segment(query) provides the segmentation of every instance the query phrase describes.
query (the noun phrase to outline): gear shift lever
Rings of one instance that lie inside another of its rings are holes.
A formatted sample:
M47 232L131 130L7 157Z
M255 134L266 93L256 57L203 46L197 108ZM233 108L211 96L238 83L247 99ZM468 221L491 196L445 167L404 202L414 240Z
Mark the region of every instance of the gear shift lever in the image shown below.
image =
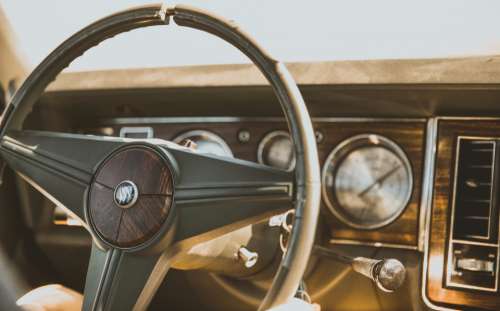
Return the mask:
M406 270L403 264L399 260L393 259L374 259L362 257L352 257L337 253L327 248L319 246L314 246L314 250L316 253L340 262L351 265L353 270L369 278L375 282L380 289L386 292L392 292L398 289L404 282L406 274Z

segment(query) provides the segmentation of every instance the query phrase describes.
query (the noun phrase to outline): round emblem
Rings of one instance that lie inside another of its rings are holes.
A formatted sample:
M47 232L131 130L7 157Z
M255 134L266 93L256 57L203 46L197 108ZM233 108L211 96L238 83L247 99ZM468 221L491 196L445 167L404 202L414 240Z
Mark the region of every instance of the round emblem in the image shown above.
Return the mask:
M114 198L115 204L122 208L129 208L133 206L137 200L139 195L137 187L133 182L126 180L118 184L114 192Z

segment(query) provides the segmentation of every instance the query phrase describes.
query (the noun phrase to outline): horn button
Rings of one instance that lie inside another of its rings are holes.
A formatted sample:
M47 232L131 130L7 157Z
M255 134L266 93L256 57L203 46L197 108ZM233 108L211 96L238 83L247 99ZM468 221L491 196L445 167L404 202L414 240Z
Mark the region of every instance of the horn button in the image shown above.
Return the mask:
M126 147L115 152L102 163L96 173L90 188L88 200L88 212L93 228L103 240L116 247L127 248L138 246L153 238L167 218L173 202L173 185L172 172L164 157L156 150L147 146L135 146Z

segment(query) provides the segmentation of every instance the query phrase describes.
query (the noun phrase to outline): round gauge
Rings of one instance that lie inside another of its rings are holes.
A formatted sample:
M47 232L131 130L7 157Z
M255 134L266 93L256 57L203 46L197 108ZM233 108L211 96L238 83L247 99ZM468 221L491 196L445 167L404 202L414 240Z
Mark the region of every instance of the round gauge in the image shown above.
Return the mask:
M280 169L289 171L294 169L296 160L292 142L289 133L285 131L273 131L265 136L259 144L257 155L259 163Z
M413 181L411 166L407 156L397 144L382 136L371 134L354 136L343 142L331 152L326 161L323 170L323 196L330 210L343 222L353 227L361 229L372 229L379 228L392 222L402 213L409 201L412 193Z
M173 141L178 144L180 144L187 139L193 141L196 145L196 151L203 153L211 154L219 156L233 157L233 153L225 141L219 136L214 133L208 131L202 130L194 130L183 133L176 137Z

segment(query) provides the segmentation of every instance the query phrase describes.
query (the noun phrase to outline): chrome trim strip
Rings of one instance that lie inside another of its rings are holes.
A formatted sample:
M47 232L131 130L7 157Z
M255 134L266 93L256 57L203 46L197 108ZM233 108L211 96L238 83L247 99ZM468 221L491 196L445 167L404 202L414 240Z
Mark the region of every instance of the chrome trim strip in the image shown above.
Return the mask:
M358 117L312 117L312 122L409 122L407 123L416 122L425 122L426 118L384 118L385 117L380 118Z
M494 136L473 136L463 135L459 135L458 138L461 138L473 140L500 140L500 136L492 137ZM499 120L500 122L500 119Z
M475 245L480 246L497 247L498 247L498 245L493 243L480 242L464 240L460 239L453 239L453 242L463 244Z
M435 169L435 162L437 154L437 144L438 124L439 118L430 118L427 123L427 129L428 135L433 135L434 144L430 148L429 154L430 158L429 160L426 153L426 163L428 162L432 164L428 169L426 165L424 180L428 178L427 187L429 188L422 188L423 192L429 192L426 198L426 202L423 202L425 210L421 211L421 213L425 212L425 229L423 233L424 239L424 251L423 258L422 277L421 296L424 304L432 310L445 311L455 311L458 309L453 309L436 305L427 298L427 282L428 262L430 231L431 217L433 196L433 192Z
M496 292L496 289L489 288L485 287L478 286L468 285L452 282L447 282L447 285L451 285L451 288L460 289L470 289L478 291L486 292L490 292L492 293Z
M221 116L204 116L200 117L196 116L190 117L141 117L119 118L115 118L103 119L99 121L100 124L111 125L149 124L174 124L197 123L226 123L249 122L287 122L283 117L243 117ZM312 122L424 122L426 118L367 118L345 117L313 117Z
M393 243L375 242L360 241L356 240L340 239L330 239L329 242L331 244L350 245L367 246L379 248L394 248L398 249L415 250L419 250L416 246L400 244Z
M149 124L147 123L158 124L187 123L225 123L248 122L285 122L284 117L250 117L228 116L187 116L183 117L136 117L110 118L99 120L99 124L114 125L137 124ZM312 122L423 122L427 120L426 118L414 117L416 118L389 118L383 117L379 118L361 117L312 117ZM429 118L429 120L434 119L438 121L443 120L500 120L500 117L473 117L451 116L442 116L438 117Z
M435 117L439 120L465 120L463 121L472 120L489 120L496 121L500 120L500 117L494 117L468 116L442 116L438 117Z
M286 122L284 118L278 117L267 117L245 118L237 117L223 116L221 117L141 117L119 118L103 119L99 122L102 124L113 125L142 124L174 124L197 123L235 123L245 121L255 121Z
M434 117L427 122L426 132L425 153L423 173L420 207L418 241L418 249L423 252L425 248L426 228L426 219L428 211L432 208L432 203L434 184L434 180L435 163L437 147L437 121Z

